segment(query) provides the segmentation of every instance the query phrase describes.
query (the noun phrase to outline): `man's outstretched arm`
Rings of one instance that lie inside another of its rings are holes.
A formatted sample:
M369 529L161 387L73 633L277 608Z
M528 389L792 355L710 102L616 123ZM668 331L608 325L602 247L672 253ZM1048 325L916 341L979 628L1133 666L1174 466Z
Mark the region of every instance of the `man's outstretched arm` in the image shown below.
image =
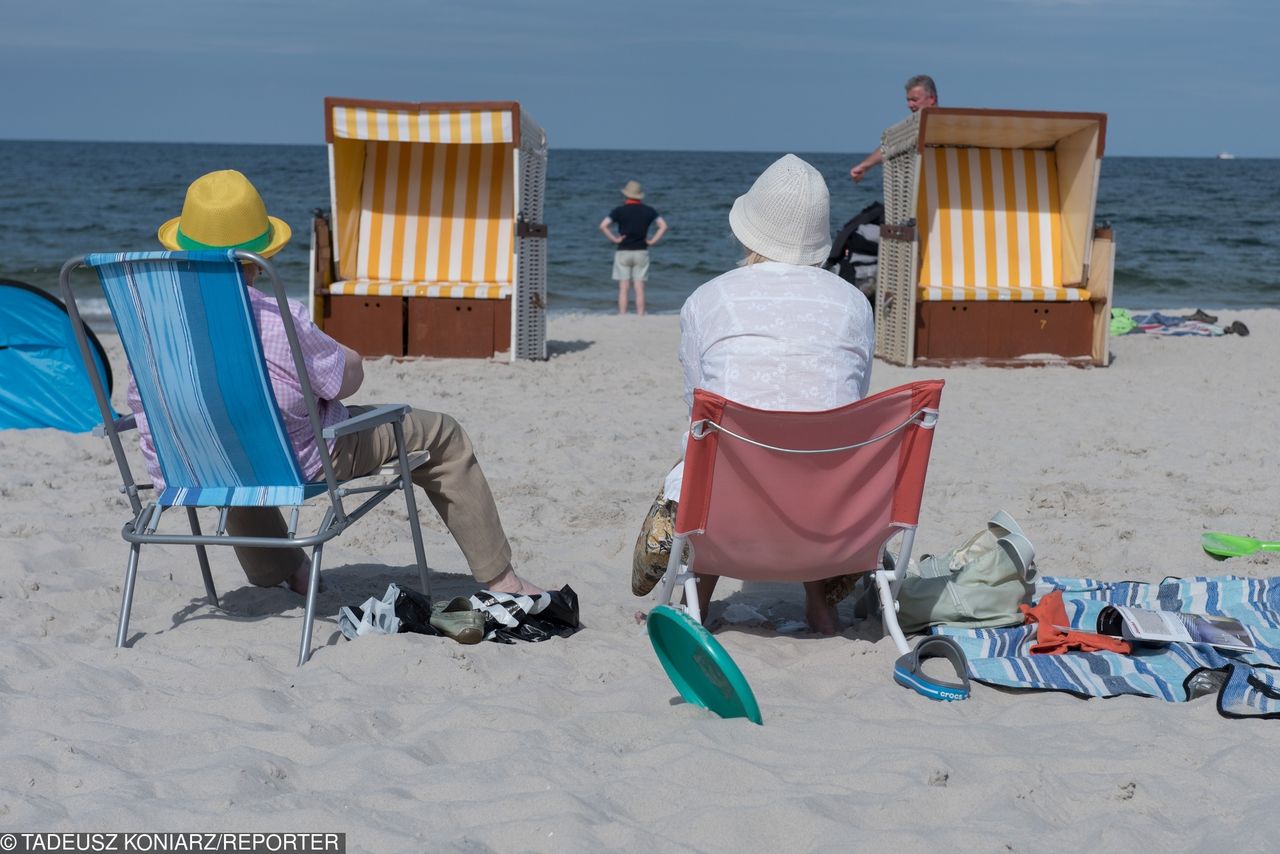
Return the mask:
M879 148L878 148L851 169L849 174L855 183L861 181L869 169L883 162L883 155Z

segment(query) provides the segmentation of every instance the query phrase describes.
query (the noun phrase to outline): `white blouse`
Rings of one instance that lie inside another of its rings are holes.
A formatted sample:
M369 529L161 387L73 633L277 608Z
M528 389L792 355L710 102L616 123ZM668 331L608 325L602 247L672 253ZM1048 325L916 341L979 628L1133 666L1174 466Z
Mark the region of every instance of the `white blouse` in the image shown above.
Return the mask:
M681 340L679 357L684 370L684 399L691 408L694 388L703 388L740 403L765 410L814 411L836 408L863 398L868 391L874 347L874 324L870 304L858 289L832 273L816 267L767 262L737 268L701 286L687 300L681 312ZM678 501L683 469L682 462L667 477L665 496Z

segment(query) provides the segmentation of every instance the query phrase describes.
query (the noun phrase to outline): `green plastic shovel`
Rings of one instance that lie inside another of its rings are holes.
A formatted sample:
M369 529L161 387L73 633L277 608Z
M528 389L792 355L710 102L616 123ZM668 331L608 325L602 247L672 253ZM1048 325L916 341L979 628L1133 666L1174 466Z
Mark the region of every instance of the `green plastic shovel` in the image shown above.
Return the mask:
M1211 555L1222 558L1248 556L1260 551L1280 551L1280 542L1268 542L1251 537L1215 532L1204 532L1202 536L1202 548Z

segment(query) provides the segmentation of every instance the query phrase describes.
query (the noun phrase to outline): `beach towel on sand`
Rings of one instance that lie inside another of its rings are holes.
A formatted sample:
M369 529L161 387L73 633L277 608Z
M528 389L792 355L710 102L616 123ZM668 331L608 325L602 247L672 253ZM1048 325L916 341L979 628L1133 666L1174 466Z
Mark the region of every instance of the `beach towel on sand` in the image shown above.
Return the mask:
M1136 330L1147 334L1171 336L1195 336L1214 337L1224 335L1224 330L1220 327L1210 323L1182 317L1164 315L1158 312L1132 315L1132 320L1136 326Z
M1109 604L1230 616L1242 621L1258 648L1252 652L1237 652L1190 644L1136 645L1131 655L1108 652L1070 652L1060 655L1031 655L1031 647L1037 643L1037 625L975 630L937 627L933 631L955 639L965 651L970 677L984 683L1008 687L1067 691L1085 697L1108 697L1126 694L1156 697L1169 702L1179 702L1216 691L1218 710L1226 717L1280 717L1280 580L1225 576L1167 580L1158 585L1135 582L1106 583L1094 580L1043 576L1037 580L1036 600L1056 590L1061 591L1069 625L1094 629L1099 611Z

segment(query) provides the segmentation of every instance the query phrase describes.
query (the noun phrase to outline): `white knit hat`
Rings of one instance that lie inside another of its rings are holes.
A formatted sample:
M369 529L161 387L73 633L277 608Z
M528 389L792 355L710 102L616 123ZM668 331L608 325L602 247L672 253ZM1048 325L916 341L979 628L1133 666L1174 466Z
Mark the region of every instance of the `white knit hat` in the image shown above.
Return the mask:
M756 180L748 192L736 199L729 216L730 226L737 239L748 249L775 261L800 265L820 264L828 258L831 247L829 216L829 193L824 179L814 167L793 154L786 154L768 167Z

